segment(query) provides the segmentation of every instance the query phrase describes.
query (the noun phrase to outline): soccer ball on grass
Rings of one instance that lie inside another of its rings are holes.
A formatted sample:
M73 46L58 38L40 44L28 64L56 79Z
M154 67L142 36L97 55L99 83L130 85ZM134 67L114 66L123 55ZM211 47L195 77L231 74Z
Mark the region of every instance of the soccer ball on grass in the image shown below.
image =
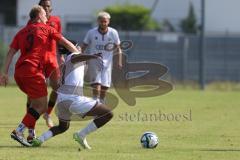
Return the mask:
M140 141L143 148L151 148L149 149L155 148L157 147L159 140L158 142L158 138L157 135L153 132L145 132L141 137Z

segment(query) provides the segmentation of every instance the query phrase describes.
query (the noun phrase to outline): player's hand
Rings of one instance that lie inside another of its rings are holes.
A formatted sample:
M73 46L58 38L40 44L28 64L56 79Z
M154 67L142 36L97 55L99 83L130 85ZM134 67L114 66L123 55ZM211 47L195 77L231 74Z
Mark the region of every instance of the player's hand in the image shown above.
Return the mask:
M82 53L82 51L81 47L77 45L76 48L78 49L79 53Z
M0 85L4 85L6 88L6 86L8 83L8 75L7 74L3 74L0 78Z

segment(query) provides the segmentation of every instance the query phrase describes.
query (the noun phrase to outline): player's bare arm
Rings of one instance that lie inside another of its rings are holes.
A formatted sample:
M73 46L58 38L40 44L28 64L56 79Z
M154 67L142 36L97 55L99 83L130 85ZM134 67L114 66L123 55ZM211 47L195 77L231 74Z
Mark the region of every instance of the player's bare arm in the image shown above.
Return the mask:
M71 61L72 63L76 63L89 60L92 59L102 58L101 57L101 53L97 53L99 54L90 55L82 54L74 55L71 57Z
M3 70L3 74L1 78L1 80L2 84L6 86L8 82L8 73L9 67L12 61L14 55L16 54L17 50L16 50L12 48L10 48L7 54L4 65Z
M71 52L78 52L80 51L76 48L77 47L73 45L70 41L63 37L62 38L61 40L60 38L59 44L63 45L65 47Z
M122 67L122 51L120 47L120 45L117 45L115 53L117 55L118 61L118 66L120 70Z

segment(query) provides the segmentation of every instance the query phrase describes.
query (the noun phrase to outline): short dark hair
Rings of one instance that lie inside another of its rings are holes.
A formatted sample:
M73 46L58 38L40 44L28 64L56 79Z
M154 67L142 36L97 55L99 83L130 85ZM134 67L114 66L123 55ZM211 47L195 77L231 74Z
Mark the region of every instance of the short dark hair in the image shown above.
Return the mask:
M43 8L39 5L35 5L35 7L34 5L29 14L31 20L35 19L39 14Z
M58 53L61 54L66 54L66 55L70 54L70 51L62 45L58 45ZM74 40L69 40L72 44L76 46L77 44L78 43Z
M50 1L51 3L51 0L40 0L38 4L39 5L40 5L44 2L46 1Z

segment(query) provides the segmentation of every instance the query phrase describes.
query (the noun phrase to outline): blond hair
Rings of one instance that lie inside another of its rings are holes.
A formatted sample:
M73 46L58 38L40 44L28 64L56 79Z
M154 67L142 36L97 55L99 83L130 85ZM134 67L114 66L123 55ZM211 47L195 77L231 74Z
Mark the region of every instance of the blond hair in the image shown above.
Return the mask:
M99 12L97 17L98 19L103 18L105 18L110 19L111 17L109 13L104 11L100 11L102 12Z
M34 5L31 10L29 14L31 20L34 20L39 14L43 9L42 6L38 5Z

